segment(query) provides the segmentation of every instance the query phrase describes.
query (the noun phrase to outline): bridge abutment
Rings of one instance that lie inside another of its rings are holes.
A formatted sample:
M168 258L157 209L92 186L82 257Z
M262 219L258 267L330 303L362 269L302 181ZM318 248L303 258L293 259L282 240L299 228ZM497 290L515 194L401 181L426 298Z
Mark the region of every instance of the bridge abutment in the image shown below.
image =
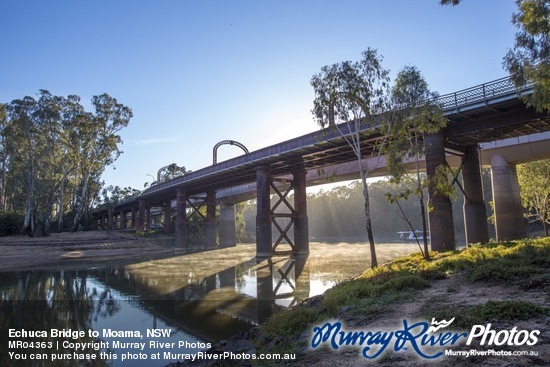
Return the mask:
M496 241L507 241L521 238L525 236L525 226L516 169L515 165L509 164L503 156L497 154L492 156L490 161L491 167L492 184L495 224L496 236Z
M479 159L478 144L467 146L465 154L462 161L463 165L462 172L464 195L464 201L463 210L466 240L466 244L477 243L487 243L489 239L486 208L483 196L483 190L481 176L481 169Z
M429 205L432 209L428 212L430 235L431 250L436 251L446 251L455 249L455 239L452 206L449 196L434 189L433 185L429 185ZM443 168L446 164L446 158L444 146L443 132L439 132L434 134L426 134L424 142L425 146L426 172L429 178L435 177L438 166Z

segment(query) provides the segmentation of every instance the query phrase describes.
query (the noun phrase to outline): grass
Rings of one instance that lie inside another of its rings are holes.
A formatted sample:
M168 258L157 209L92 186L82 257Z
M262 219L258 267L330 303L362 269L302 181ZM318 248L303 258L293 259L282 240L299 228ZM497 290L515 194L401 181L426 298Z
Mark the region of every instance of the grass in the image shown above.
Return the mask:
M537 290L550 293L550 237L532 240L528 239L510 242L471 246L461 251L437 252L430 253L432 261L426 262L420 253L400 258L377 268L367 270L358 278L340 283L326 292L322 301L308 307L297 307L272 316L268 321L260 326L260 334L271 340L269 349L262 340L258 345L258 349L263 351L276 350L283 353L298 348L295 341L314 325L338 316L344 313L361 315L365 319L372 318L383 313L396 303L405 302L415 296L419 290L429 287L432 282L458 272L467 272L469 281L476 282L482 281L498 284L515 284L526 290ZM514 301L500 302L490 301L485 304L460 310L439 307L425 310L425 314L440 319L456 318L455 324L459 327L466 327L487 321L523 319L549 313L550 308L546 308L522 301ZM448 292L456 292L456 289L448 289Z

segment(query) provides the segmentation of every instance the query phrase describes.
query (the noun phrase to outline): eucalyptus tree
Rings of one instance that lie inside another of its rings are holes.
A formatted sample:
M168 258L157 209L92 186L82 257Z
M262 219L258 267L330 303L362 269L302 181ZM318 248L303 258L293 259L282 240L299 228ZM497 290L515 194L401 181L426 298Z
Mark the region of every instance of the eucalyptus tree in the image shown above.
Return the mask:
M391 91L392 113L386 114L388 118L384 120L383 129L388 141L384 146L387 164L391 176L390 181L397 184L405 183L404 190L386 195L389 201L397 204L405 220L409 225L412 232L416 234L410 220L400 206L400 200L408 200L412 195L418 198L423 237L423 253L425 258L429 260L427 222L426 218L425 191L428 187L429 182L427 177L421 172L420 162L424 155L424 148L423 135L439 132L447 124L441 109L436 103L437 93L432 92L419 70L413 66L407 66L398 73ZM412 174L408 174L405 161L412 161L413 167Z
M314 75L311 80L315 95L313 113L315 121L323 128L327 127L337 130L350 146L357 159L361 181L363 186L365 224L371 252L371 267L377 267L377 261L372 226L367 178L370 167L363 166L362 143L366 134L364 127L375 127L377 123L375 117L384 111L385 99L389 85L389 71L382 67L382 57L378 55L376 50L370 48L362 53L362 58L359 62L345 61L332 65L322 67L320 73Z
M28 96L21 99L16 99L4 106L0 107L0 162L1 166L0 187L1 208L5 210L8 199L12 208L24 214L23 232L34 235L37 227L41 227L43 235L47 235L52 217L57 210L60 230L63 225L63 215L72 209L74 213L73 228L76 228L83 213L88 210L99 193L102 184L100 179L106 165L113 163L121 152L117 146L123 142L117 132L127 125L132 115L131 110L106 94L93 97L94 113L85 112L78 96L58 97L45 90L40 90L38 100Z
M52 217L54 204L58 201L61 188L67 173L65 169L66 159L66 152L62 122L62 109L64 105L64 97L55 96L45 90L40 90L40 97L37 102L37 108L35 113L36 121L39 126L39 132L41 136L41 141L43 145L42 151L43 153L40 158L38 183L40 186L37 197L37 214L41 223L42 236L49 235L50 222Z
M132 116L131 109L121 104L114 98L106 94L92 97L92 104L95 109L95 113L85 113L77 115L67 126L70 130L71 139L76 143L75 151L78 157L78 163L76 175L78 182L78 191L76 196L75 209L72 231L76 231L83 213L89 208L94 195L90 191L93 182L97 182L105 167L113 163L122 152L118 146L123 142L118 132L123 128L127 126Z
M530 81L534 82L534 94L525 97L528 104L540 111L550 110L550 0L515 0L519 11L513 14L512 23L518 28L513 49L509 50L504 59L504 65L509 71L516 86L520 87Z
M0 103L0 211L3 211L7 209L6 190L7 166L7 160L8 158L5 146L5 132L4 130L6 126L7 120L6 110L4 104Z
M7 107L8 117L8 124L4 130L6 135L6 150L10 157L10 165L9 170L14 189L18 190L21 198L24 202L24 223L22 232L34 235L35 227L34 215L35 213L35 192L39 168L43 145L41 142L42 137L39 130L39 124L35 121L36 115L37 103L35 99L27 96L22 99L13 100ZM13 181L15 178L19 182Z

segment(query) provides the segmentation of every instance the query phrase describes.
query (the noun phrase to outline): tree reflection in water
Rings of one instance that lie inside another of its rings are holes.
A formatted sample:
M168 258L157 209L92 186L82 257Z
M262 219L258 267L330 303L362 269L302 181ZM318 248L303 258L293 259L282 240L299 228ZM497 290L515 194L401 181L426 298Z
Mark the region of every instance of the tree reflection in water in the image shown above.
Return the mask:
M51 361L51 353L66 354L74 351L61 348L57 351L55 347L57 341L69 340L73 342L96 342L97 338L88 337L88 331L98 319L112 317L120 310L120 302L114 298L109 286L99 290L95 287L90 290L87 286L87 274L69 271L52 273L41 271L18 273L3 273L0 282L0 327L3 333L0 344L0 366L21 366L44 367L70 366L81 367L109 366L112 364L100 359L99 355L102 351L89 348L79 353L96 354L96 360L63 360ZM32 331L47 331L48 338L9 338L8 329ZM21 348L9 348L9 340L14 341L18 340L26 342L53 342L52 347L27 349ZM64 338L51 338L50 329L81 331L86 331L86 336L78 339ZM28 359L15 360L10 358L8 351L26 355ZM44 360L29 360L31 353L36 354L44 353L49 358Z

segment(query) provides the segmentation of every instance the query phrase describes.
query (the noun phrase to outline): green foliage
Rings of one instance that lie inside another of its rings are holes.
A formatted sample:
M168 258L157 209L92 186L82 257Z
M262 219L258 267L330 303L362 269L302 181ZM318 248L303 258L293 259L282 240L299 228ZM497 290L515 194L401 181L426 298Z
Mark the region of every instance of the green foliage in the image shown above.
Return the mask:
M388 273L374 271L372 277L362 278L349 281L342 283L337 286L330 289L325 293L324 303L326 308L330 314L336 315L342 306L359 303L363 306L368 305L369 309L371 313L375 310L383 308L384 303L390 300L394 301L403 299L403 292L411 290L417 290L426 288L430 286L429 281L418 275L410 273L406 271L400 271ZM372 308L373 304L377 306Z
M518 28L513 49L509 50L504 59L504 65L512 75L512 78L518 87L522 87L528 82L534 82L534 93L525 97L528 104L534 107L539 111L550 110L550 3L546 0L516 0L518 12L513 14L512 23Z
M24 220L23 216L14 212L6 212L0 211L0 236L14 235L19 233L21 228L23 224L23 220Z
M328 66L324 66L319 74L315 74L311 80L315 95L314 106L312 112L318 124L322 127L333 126L338 122L348 122L367 117L369 124L372 115L382 112L385 108L384 101L389 83L389 71L382 67L382 57L378 55L376 50L370 48L362 53L362 59L357 62L346 61ZM344 135L348 134L352 131L346 131Z
M247 236L245 231L246 227L246 223L244 217L244 212L246 208L246 202L241 202L236 204L235 205L235 226L236 238L237 242L248 242L249 238Z
M550 159L522 164L517 166L518 181L520 186L520 191L522 203L526 211L526 217L533 221L540 221L543 225L547 237L549 233L548 226L550 223Z
M149 230L139 231L139 230L135 232L135 235L141 237L152 237L158 234L159 231L157 230Z
M428 183L429 191L436 195L443 195L451 197L456 197L456 191L453 185L453 173L449 166L440 165L436 167L435 171L432 177L429 178ZM430 205L428 211L434 210Z
M368 48L362 55L362 59L357 62L345 61L322 68L320 73L313 76L311 80L315 95L313 113L315 119L320 126L333 128L344 138L353 151L359 165L359 173L362 184L364 200L365 227L369 241L372 267L377 267L377 260L373 234L369 195L367 182L368 168L364 168L362 162L362 147L361 142L366 134L363 128L377 126L377 122L373 117L382 113L387 110L387 90L389 86L389 71L382 67L382 57L378 55L376 50Z
M90 208L99 193L101 185L100 178L106 166L112 164L121 153L118 146L123 142L117 133L129 123L132 113L129 108L121 104L114 98L104 94L92 97L93 112L86 112L78 96L71 95L66 97L56 96L45 90L39 90L38 99L27 96L21 99L16 99L5 105L6 116L0 119L1 164L0 195L3 207L24 213L24 230L33 235L38 228L42 228L42 234L47 235L54 212L58 215L59 229L63 228L63 219L68 212L72 212L73 222L72 227L76 231L86 210Z
M294 340L311 324L317 320L320 313L318 307L300 307L284 312L276 313L268 319L268 321L260 326L260 330L262 334L268 337L275 337L283 335L288 336L295 336Z
M395 183L406 183L405 190L393 194L389 193L385 196L388 201L397 205L410 230L415 232L411 220L402 208L400 201L415 195L419 203L419 209L423 233L423 254L428 260L427 221L425 207L425 190L428 186L428 178L420 172L420 161L424 155L424 135L438 132L447 125L441 108L435 103L437 94L431 91L427 83L417 68L408 66L399 72L391 91L392 112L387 114L383 121L381 129L386 139L380 149L385 153L387 158L386 162L391 176L390 180ZM412 160L414 167L407 169L405 164L405 160ZM413 174L406 174L410 170Z

